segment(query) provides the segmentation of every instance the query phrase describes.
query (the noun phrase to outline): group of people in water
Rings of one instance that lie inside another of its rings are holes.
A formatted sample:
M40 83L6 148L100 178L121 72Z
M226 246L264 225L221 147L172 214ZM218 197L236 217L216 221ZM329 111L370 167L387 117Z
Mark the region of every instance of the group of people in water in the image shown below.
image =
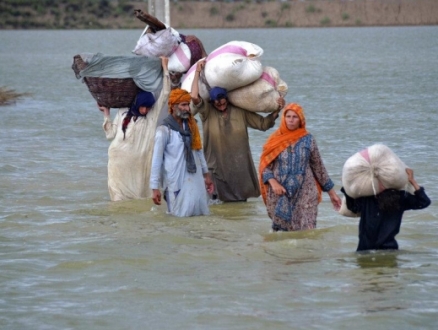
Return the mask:
M168 213L178 217L209 215L209 199L217 199L223 202L245 202L249 198L262 197L272 224L272 231L296 231L316 228L318 205L323 191L327 193L336 212L341 208L342 200L334 189L334 185L325 167L315 139L306 129L306 119L302 107L295 103L287 104L282 96L277 99L278 110L265 116L237 107L229 102L226 90L220 86L213 86L209 91L209 99L203 99L199 94L199 77L205 66L205 60L198 60L191 90L187 91L180 88L181 74L168 73L168 58L162 57L163 81L162 88L156 92L140 91L129 109L120 109L112 122L109 107L97 106L104 114L104 129L107 138L112 140L108 153L108 181L109 193L112 201L152 198L153 202L159 206L164 198ZM358 251L376 249L399 249L395 237L399 232L404 210L425 208L431 203L423 188L418 185L411 169L406 169L409 181L416 190L413 195L406 191L387 189L377 195L353 199L342 189L347 208L356 214L360 214ZM279 128L270 135L263 147L258 173L255 168L249 142L248 127L262 131L266 131L273 127L278 116L280 120ZM202 123L202 139L195 117L197 113ZM152 130L156 133L154 139L143 138Z

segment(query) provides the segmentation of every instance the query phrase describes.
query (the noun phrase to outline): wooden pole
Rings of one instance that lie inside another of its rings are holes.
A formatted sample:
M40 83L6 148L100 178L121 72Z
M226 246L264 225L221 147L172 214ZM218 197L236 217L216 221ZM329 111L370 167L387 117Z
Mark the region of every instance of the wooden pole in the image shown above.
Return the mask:
M170 17L170 5L169 0L165 0L165 24L168 24L166 25L171 26Z
M155 17L168 26L170 26L170 5L169 0L148 0L148 13L153 16Z

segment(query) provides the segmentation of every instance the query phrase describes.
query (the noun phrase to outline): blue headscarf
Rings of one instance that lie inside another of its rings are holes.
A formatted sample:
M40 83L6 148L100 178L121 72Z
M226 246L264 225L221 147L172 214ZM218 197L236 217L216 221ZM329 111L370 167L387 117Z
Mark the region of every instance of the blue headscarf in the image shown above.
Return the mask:
M125 138L126 130L132 118L133 118L135 122L137 118L141 116L145 116L148 114L143 115L139 113L139 107L144 106L150 108L155 104L155 98L153 94L151 92L140 90L137 94L136 98L132 104L129 110L123 120L122 125L122 129L124 136L124 140Z
M223 98L227 98L227 93L226 89L219 87L213 87L210 91L210 100L213 101L219 100Z
M138 93L135 100L134 101L131 106L129 112L133 117L146 116L139 113L139 107L144 106L150 108L155 104L155 99L154 95L150 92L141 90Z

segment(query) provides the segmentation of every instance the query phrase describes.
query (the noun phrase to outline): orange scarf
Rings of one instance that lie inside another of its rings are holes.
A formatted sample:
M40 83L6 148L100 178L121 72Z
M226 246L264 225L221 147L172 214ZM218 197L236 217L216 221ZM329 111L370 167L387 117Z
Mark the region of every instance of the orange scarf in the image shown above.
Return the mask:
M171 90L168 101L169 114L170 112L172 115L172 107L174 104L178 104L182 102L190 102L191 98L190 93L185 90L178 88ZM198 126L195 119L191 113L188 119L188 123L192 137L192 144L191 146L193 150L200 150L202 147L201 139Z
M306 123L304 113L302 108L299 104L291 103L286 106L283 110L279 129L276 130L268 139L263 147L263 150L260 158L259 171L259 179L262 197L266 205L266 197L268 184L263 183L262 176L264 169L279 156L279 154L289 146L294 144L303 137L309 134L305 127ZM297 129L292 131L287 128L285 118L288 111L293 111L300 117L300 127ZM321 187L317 182L318 194L319 194L318 198L321 202Z

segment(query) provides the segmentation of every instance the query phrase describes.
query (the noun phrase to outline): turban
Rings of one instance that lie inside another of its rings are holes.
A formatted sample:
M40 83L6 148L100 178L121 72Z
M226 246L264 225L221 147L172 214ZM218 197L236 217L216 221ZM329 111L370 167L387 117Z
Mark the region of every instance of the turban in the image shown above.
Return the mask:
M169 108L169 112L172 113L172 106L183 102L189 102L191 101L191 97L190 93L183 89L177 88L172 90L171 90L168 101Z
M191 97L190 93L183 89L177 88L172 90L171 90L168 101L169 111L172 115L173 111L172 106L183 102L191 102ZM200 150L202 147L200 135L198 127L196 121L191 113L188 119L188 123L192 136L192 149L196 150Z
M210 96L210 100L213 101L219 100L223 98L227 98L227 93L226 89L219 87L214 87L210 90L209 94Z

